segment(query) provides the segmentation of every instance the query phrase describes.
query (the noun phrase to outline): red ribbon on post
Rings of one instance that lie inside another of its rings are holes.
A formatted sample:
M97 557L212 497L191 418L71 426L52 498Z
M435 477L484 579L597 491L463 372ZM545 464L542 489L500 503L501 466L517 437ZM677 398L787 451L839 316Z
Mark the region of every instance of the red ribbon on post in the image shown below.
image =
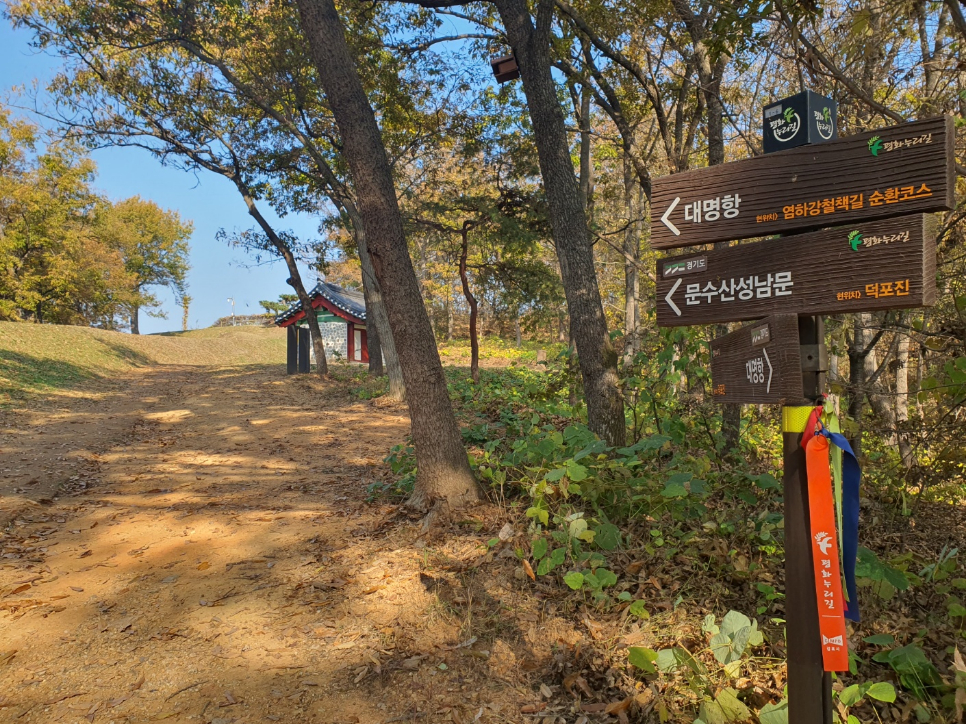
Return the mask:
M831 474L829 462L829 440L821 435L814 435L807 441L806 460L811 540L823 659L824 671L848 671L849 663L839 558L839 551Z

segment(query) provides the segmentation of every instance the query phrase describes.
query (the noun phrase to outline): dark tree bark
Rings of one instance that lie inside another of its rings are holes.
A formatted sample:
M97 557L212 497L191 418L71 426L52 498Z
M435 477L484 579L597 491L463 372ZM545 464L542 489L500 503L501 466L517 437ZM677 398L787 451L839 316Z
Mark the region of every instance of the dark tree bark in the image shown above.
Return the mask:
M855 315L851 342L848 348L849 370L849 396L848 415L855 425L854 432L850 440L851 447L858 459L862 453L862 435L864 423L865 375L865 360L868 353L865 347L865 332L860 315Z
M139 305L133 305L130 312L130 332L134 335L139 335Z
M581 88L579 113L580 135L580 155L579 184L581 200L586 216L588 225L593 225L594 187L594 170L592 156L592 132L590 112L591 106L591 93L586 85Z
M340 132L364 224L372 266L384 295L393 339L399 343L397 351L406 385L418 468L417 483L409 504L423 510L442 504L457 508L478 500L479 490L469 466L449 397L432 327L424 306L408 249L390 168L379 129L346 42L343 27L332 0L296 0L319 78Z
M465 221L461 229L461 249L459 261L459 272L463 293L469 307L469 330L471 349L471 376L475 384L479 382L479 344L477 327L478 315L478 305L477 300L470 290L467 268L468 244L468 232L472 226L471 222Z
M380 338L377 326L374 322L374 315L369 290L363 275L363 290L366 313L366 324L367 346L369 360L368 363L368 372L370 376L382 376L384 372L383 362L380 343Z
M628 149L625 148L623 161L624 179L624 199L628 225L624 233L624 243L625 311L624 366L630 366L638 350L640 278L639 267L640 259L641 221L643 202L643 193L639 185L635 183L634 170Z
M390 326L382 291L374 271L361 216L353 205L351 214L353 221L353 232L359 254L364 285L368 292L372 309L372 322L379 338L379 343L389 380L388 398L401 402L405 400L406 390L401 368Z
M364 288L364 292L368 294L367 305L371 305L371 322L376 331L385 369L389 379L389 386L386 397L399 402L405 401L406 393L405 385L380 285L376 277L368 247L363 218L356 204L345 187L339 185L339 193L333 192L332 200L349 216L352 223L352 231L359 256ZM319 168L330 187L336 187L338 181L320 156L317 161ZM367 322L370 306L367 306Z
M578 182L574 172L562 109L557 94L557 87L551 72L550 33L554 7L552 0L539 0L535 25L525 0L494 0L519 63L553 227L553 234L571 321L571 338L575 343L582 375L589 427L610 445L624 445L626 435L623 400L618 386L617 353L609 337L594 264L593 249Z

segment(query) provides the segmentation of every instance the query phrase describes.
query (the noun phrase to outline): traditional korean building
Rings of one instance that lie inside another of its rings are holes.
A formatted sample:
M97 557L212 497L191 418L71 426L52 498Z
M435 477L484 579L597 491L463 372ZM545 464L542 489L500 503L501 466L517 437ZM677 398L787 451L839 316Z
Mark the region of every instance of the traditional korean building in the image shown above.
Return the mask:
M367 342L365 301L362 292L351 291L321 280L309 293L313 310L317 316L327 354L358 362L369 362ZM307 327L304 310L299 300L275 318L275 325L282 327Z

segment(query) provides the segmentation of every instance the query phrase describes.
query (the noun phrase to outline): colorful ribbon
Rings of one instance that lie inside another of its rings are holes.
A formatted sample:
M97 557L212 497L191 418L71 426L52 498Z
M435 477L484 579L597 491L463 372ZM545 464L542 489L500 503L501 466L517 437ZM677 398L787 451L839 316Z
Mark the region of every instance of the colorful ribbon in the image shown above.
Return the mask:
M839 433L829 431L823 427L822 433L842 452L841 469L841 521L842 555L847 596L847 608L844 617L858 623L861 619L859 610L855 575L858 541L860 468L853 450L845 437Z
M849 667L839 561L838 537L836 531L836 517L829 460L829 440L822 434L813 434L806 444L806 461L811 541L824 671L847 671Z
M816 406L810 415L803 434L802 446L807 452L809 443L818 434L830 440L835 449L831 450L831 467L834 480L834 498L838 528L841 533L841 558L846 588L846 605L845 618L855 622L860 621L855 573L858 543L859 491L861 474L859 464L851 447L846 438L840 434L838 420L834 413L829 411L824 414L826 424L822 425L823 406Z

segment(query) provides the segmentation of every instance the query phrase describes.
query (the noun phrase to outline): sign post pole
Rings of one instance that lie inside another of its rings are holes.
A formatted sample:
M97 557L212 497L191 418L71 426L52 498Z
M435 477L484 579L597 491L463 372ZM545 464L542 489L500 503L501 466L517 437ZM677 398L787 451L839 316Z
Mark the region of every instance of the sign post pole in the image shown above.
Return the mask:
M782 407L782 430L784 467L783 486L785 526L785 565L787 672L789 724L832 724L832 710L831 675L824 671L816 594L814 583L805 452L800 444L807 421L815 405ZM801 347L803 387L806 397L818 405L824 393L827 354L824 343L824 325L821 317L799 316L799 339Z

